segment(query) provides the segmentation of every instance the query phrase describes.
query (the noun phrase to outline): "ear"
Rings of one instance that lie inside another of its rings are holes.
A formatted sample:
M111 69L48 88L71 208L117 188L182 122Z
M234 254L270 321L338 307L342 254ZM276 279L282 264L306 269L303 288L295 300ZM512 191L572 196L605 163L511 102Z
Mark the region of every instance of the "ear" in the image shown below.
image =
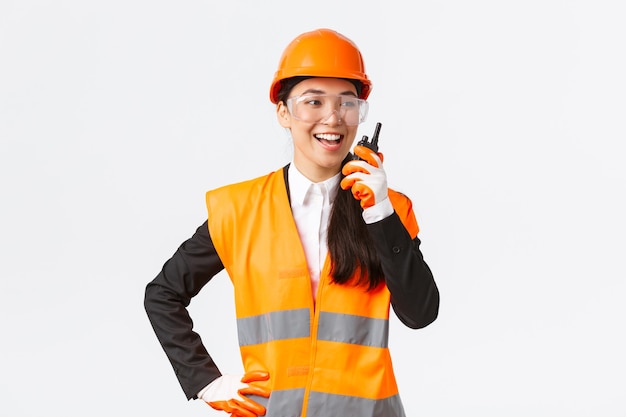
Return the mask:
M277 119L280 125L285 128L290 128L291 126L291 119L290 114L287 107L283 101L282 101L277 104L276 110L277 118Z

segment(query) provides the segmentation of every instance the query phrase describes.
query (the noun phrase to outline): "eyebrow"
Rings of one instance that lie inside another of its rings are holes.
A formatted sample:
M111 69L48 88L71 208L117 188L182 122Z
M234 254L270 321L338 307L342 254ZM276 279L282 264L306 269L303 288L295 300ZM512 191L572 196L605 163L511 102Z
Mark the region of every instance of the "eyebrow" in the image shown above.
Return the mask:
M312 94L327 94L325 91L317 89L311 88L301 93L301 95ZM345 90L347 91L342 92L336 95L348 95L356 97L356 93L353 92L349 90Z

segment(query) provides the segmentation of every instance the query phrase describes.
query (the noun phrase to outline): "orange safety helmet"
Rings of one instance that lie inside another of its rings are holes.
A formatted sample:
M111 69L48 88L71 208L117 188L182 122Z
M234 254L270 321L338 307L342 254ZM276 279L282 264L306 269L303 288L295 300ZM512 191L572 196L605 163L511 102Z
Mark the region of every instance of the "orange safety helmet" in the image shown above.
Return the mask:
M366 100L372 88L371 83L366 74L362 56L356 45L348 38L333 30L327 29L319 29L304 33L295 38L287 47L282 55L270 89L270 99L272 103L277 104L277 95L281 87L281 81L292 77L301 76L339 78L357 80L363 85L359 98Z

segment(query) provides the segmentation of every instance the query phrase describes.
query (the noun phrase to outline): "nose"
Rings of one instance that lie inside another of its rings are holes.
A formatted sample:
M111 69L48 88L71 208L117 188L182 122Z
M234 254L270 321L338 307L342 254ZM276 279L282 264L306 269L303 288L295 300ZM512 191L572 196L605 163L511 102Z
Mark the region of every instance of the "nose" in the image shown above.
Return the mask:
M340 115L338 110L334 109L330 114L323 119L320 123L332 126L336 125L340 125L344 122Z

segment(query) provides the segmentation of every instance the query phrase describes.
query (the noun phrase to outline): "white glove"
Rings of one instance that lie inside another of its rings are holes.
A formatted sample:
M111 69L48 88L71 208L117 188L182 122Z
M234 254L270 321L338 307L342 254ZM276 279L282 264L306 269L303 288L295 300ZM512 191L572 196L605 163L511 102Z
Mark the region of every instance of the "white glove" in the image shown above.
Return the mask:
M361 208L366 209L378 204L388 198L387 178L382 163L383 157L381 153L377 153L364 146L357 145L354 149L354 153L362 159L348 162L342 167L342 172L345 176L339 185L345 190L350 189L355 198L360 201Z
M268 372L258 372L249 372L244 375L223 375L212 382L199 393L198 397L209 404L212 408L230 413L231 417L256 417L265 415L266 411L265 407L246 397L245 394L256 395L269 398L270 392L268 389L253 385L248 385L249 382L269 380Z
M213 401L226 400L239 397L238 390L244 388L248 387L248 384L241 382L243 375L235 375L227 374L219 377L213 381L198 393L198 397L208 403Z

